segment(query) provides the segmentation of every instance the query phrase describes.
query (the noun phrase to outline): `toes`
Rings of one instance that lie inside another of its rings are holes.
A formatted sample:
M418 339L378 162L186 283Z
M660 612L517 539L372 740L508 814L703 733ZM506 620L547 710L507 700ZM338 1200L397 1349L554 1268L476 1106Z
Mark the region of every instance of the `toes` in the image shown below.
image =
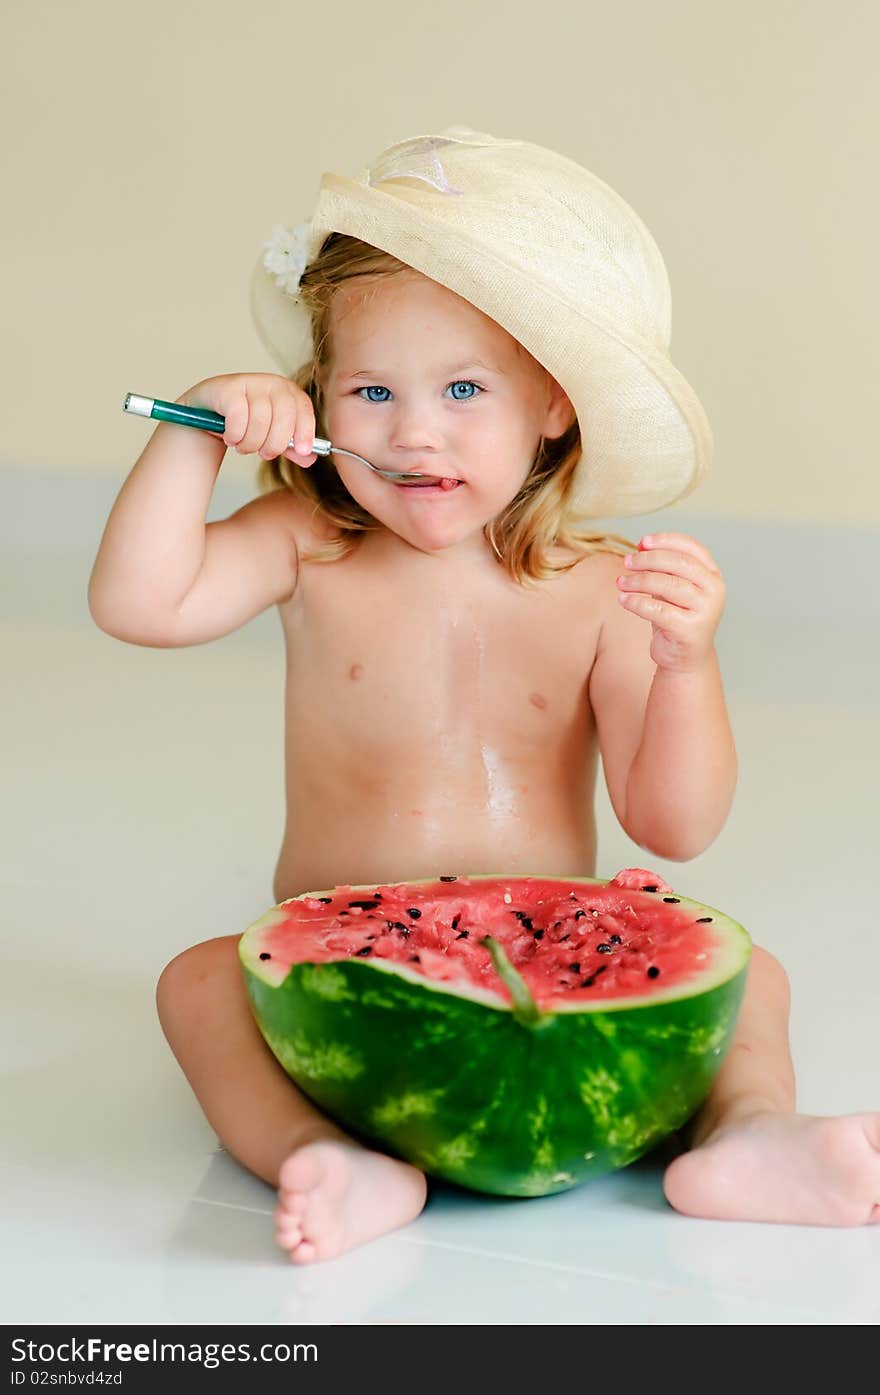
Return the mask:
M276 1229L276 1239L280 1248L287 1252L289 1260L298 1265L307 1264L313 1262L317 1255L316 1245L311 1241L305 1238L302 1228L297 1223L287 1225L279 1225Z
M663 1177L663 1192L668 1203L674 1210L686 1215L696 1215L697 1211L694 1181L692 1177L691 1155L685 1154L673 1161L667 1168Z
M287 1238L297 1235L301 1235L303 1228L301 1217L284 1212L278 1212L275 1217L275 1225L276 1235Z
M279 1202L274 1213L276 1239L284 1249L290 1250L302 1241L304 1232L304 1223L307 1204L306 1196L296 1193L284 1193L279 1198Z
M335 1146L316 1144L301 1149L287 1158L279 1169L279 1189L276 1213L276 1232L279 1245L288 1251L292 1261L300 1265L333 1257L344 1249L345 1205L351 1181L350 1160Z
M275 1213L276 1218L290 1217L301 1221L305 1214L309 1200L308 1195L300 1192L291 1192L284 1190L280 1192Z

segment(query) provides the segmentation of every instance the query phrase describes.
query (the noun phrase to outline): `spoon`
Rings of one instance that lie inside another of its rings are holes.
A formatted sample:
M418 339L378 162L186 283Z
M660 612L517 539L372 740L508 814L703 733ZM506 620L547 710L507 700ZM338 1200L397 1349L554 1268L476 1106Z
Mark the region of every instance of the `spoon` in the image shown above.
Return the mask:
M127 393L122 407L126 412L144 417L220 433L225 430L225 417L206 408L190 407L132 393ZM397 471L378 467L359 454L333 445L330 441L323 438L315 438L312 448L313 453L323 457L333 454L340 454L355 459L383 478L396 482L429 481L440 483L441 478L416 472ZM291 438L287 447L292 447L295 443Z

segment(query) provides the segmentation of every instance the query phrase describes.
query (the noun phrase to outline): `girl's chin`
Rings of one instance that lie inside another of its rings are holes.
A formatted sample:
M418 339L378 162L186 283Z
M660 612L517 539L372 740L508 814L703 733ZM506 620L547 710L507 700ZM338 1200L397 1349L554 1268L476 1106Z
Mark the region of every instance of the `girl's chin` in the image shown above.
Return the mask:
M442 520L425 518L421 520L417 518L390 520L384 526L422 553L437 555L454 552L473 553L491 550L484 534L485 525L491 520L457 521L444 526Z

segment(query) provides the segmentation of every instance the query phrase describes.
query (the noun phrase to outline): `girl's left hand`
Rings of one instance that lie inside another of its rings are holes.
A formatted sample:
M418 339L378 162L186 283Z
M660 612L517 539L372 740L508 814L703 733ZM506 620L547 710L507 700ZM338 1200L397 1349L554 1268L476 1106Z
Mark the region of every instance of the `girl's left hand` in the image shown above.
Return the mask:
M688 672L700 668L713 652L715 634L724 608L725 590L723 579L709 551L692 537L676 533L658 533L641 538L638 552L625 557L625 572L617 578L618 598L627 610L651 622L653 633L650 654L658 667L677 672Z

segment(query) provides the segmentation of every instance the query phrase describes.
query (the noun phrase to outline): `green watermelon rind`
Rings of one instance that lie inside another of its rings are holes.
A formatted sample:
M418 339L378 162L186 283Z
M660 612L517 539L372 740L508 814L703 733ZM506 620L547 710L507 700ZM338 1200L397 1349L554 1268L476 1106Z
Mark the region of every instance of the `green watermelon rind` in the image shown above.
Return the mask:
M470 985L431 982L402 964L355 959L293 964L280 982L259 958L261 938L285 913L280 906L244 932L239 949L252 1010L267 1044L290 1077L326 1113L357 1137L408 1160L430 1174L484 1193L513 1196L547 1195L628 1165L678 1129L693 1115L708 1093L732 1037L746 980L751 941L743 927L714 908L677 896L680 908L711 917L721 949L703 975L681 988L653 989L649 995L555 1007L536 1030L519 1024L508 1000ZM592 878L539 878L574 885L607 885ZM503 878L513 888L524 878ZM433 880L407 886L434 886Z

